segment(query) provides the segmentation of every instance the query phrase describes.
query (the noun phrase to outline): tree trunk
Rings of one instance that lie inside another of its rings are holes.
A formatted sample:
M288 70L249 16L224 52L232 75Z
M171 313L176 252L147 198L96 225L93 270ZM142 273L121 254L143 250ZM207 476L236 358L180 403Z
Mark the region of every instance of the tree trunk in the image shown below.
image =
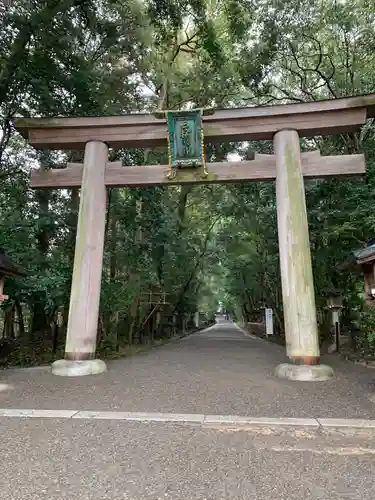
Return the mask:
M133 297L129 310L129 315L130 319L129 324L128 341L130 345L133 341L134 332L137 327L137 320L139 317L139 308L141 288L140 277L139 270L134 270L136 271L131 272L129 282L131 285L131 287L135 289L135 294ZM140 219L142 211L142 200L135 200L136 208L136 222L137 222L135 234L135 244L139 246L143 240L143 236L142 231L140 225Z
M24 320L23 311L21 303L17 300L15 302L15 306L17 313L19 328L19 335L22 339L25 335L25 327Z
M110 201L109 213L108 215L110 227L110 238L109 242L110 252L110 266L109 273L110 281L112 282L116 279L117 265L117 227L117 209L118 190L111 190Z
M181 187L178 205L177 209L179 226L178 232L181 234L184 228L185 215L188 198L189 193L193 190L191 186L184 186L182 185Z
M53 355L55 355L57 351L58 343L59 332L59 328L57 319L56 318L53 324L53 336L52 351Z
M36 245L40 255L40 261L39 266L41 275L44 276L48 267L48 262L47 258L49 249L49 242L51 238L48 221L49 215L49 206L51 191L49 190L40 190L35 190L35 197L39 206L39 222L37 231L35 235L36 241ZM43 290L33 299L32 314L33 319L32 322L31 333L49 331L49 324L46 313L46 295ZM40 166L42 170L49 166L50 160L49 153L42 151L40 159Z
M3 337L13 340L15 337L14 330L15 310L14 306L6 309L4 315L4 332Z
M31 336L36 333L40 333L49 332L50 326L48 323L47 316L45 310L45 300L35 300L32 306L32 315L31 332L30 330Z

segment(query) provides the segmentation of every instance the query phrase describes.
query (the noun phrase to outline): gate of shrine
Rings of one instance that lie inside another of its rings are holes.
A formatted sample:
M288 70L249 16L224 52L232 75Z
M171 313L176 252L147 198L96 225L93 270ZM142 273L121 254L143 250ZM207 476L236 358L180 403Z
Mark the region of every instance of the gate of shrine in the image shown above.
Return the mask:
M124 166L119 162L108 162L108 148L150 147L167 145L167 127L165 119L145 114L134 114L112 117L52 118L18 118L14 120L15 127L36 149L85 150L83 165L69 163L65 169L33 172L30 187L39 189L81 187L80 203L65 354L65 359L56 361L52 366L52 373L68 376L100 373L106 370L106 364L95 357L105 225L107 187L144 187L165 184L202 183L212 182L219 183L276 180L277 217L287 355L290 362L276 367L276 375L295 380L325 380L333 375L332 368L320 364L320 356L304 186L304 178L319 178L365 174L365 160L362 154L320 157L319 152L301 153L299 138L339 134L356 131L370 118L375 117L375 94L314 102L260 107L223 109L203 118L204 137L211 142L220 141L274 140L274 155L257 155L250 161L207 163L207 176L198 176L193 169L181 169L181 175L167 178L168 165Z

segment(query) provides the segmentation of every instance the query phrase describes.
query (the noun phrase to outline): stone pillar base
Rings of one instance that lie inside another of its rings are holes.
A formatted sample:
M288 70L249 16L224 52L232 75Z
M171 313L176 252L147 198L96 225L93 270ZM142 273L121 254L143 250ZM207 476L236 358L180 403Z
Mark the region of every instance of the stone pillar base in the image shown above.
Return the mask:
M310 382L319 381L326 381L330 379L334 376L334 372L332 368L326 365L297 365L284 363L277 366L275 370L275 376L280 378L297 381L306 381Z
M54 362L51 367L52 373L59 376L80 376L93 375L103 373L107 371L107 367L104 361L97 359L78 361L66 360L62 359Z

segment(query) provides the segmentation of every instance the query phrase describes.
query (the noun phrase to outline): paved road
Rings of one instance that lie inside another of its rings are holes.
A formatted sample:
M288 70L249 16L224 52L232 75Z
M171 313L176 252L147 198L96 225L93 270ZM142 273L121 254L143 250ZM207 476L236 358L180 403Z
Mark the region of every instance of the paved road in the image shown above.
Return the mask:
M49 418L0 418L2 473L0 477L0 499L15 500L220 500L301 500L374 499L375 430L337 432L301 427L251 427L132 422L112 419L104 420ZM228 414L270 417L375 417L375 404L368 398L375 372L335 360L337 381L309 384L277 380L272 375L273 367L284 358L282 349L257 339L250 339L230 323L224 323L203 332L154 350L144 355L110 363L110 373L103 376L69 379L54 377L44 370L21 371L9 370L2 373L2 382L13 386L12 390L2 391L0 406L4 408L87 409Z
M229 322L224 322L205 331L134 357L110 362L108 374L70 379L52 376L48 370L38 370L24 371L8 370L1 373L1 381L13 388L0 393L0 408L28 408L98 410L113 410L151 412L197 413L262 417L314 417L375 418L375 404L368 399L374 394L375 371L332 358L327 361L334 366L337 376L332 381L316 383L303 383L276 379L273 375L273 370L278 363L285 361L284 348L258 339L251 339Z
M374 468L375 441L319 436L265 435L249 432L236 432L161 424L142 424L108 421L25 420L9 419L0 423L2 432L0 447L2 470L0 477L0 498L6 500L267 500L343 500L350 499L371 500L375 499Z

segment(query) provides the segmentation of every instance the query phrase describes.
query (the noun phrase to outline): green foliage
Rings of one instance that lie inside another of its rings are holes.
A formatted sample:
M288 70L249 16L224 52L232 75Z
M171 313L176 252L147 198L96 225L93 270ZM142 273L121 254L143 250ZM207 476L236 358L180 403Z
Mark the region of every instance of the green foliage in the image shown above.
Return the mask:
M375 312L372 308L360 311L357 323L361 333L360 342L359 340L360 345L358 347L362 349L365 354L371 353L375 353Z

